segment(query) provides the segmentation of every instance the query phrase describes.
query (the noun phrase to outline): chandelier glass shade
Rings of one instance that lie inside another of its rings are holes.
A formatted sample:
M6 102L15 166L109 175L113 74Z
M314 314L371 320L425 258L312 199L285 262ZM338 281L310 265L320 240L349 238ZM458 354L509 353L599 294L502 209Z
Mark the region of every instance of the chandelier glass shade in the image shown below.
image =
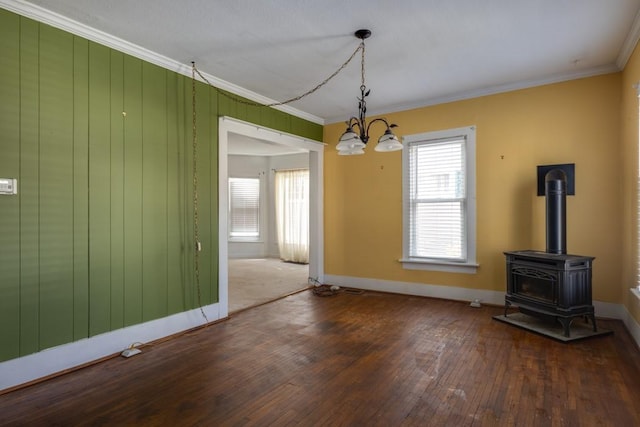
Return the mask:
M355 32L355 36L361 40L359 49L361 50L361 84L360 88L361 94L359 98L358 117L353 116L346 122L347 128L340 138L336 147L339 155L355 155L364 154L364 149L369 139L369 130L372 125L377 122L383 123L386 127L384 134L378 140L375 151L382 152L386 152L402 150L402 144L391 129L398 125L388 123L386 119L382 118L377 118L368 123L366 119L366 98L370 93L365 84L365 45L364 40L371 35L371 31L366 29L362 29ZM353 130L357 127L358 133Z

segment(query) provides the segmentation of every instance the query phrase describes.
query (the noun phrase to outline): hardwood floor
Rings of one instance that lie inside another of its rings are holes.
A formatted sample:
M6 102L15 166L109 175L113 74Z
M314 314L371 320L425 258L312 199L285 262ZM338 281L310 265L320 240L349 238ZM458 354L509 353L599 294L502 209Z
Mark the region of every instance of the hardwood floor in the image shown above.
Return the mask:
M321 298L307 291L239 313L228 320L143 349L143 353L128 359L118 357L71 374L0 396L0 425L161 425L242 426L246 425L409 426L627 426L640 425L640 353L620 321L601 320L598 327L615 330L613 335L565 344L492 320L493 315L502 313L501 307L470 308L466 303L370 292L357 295L348 293Z

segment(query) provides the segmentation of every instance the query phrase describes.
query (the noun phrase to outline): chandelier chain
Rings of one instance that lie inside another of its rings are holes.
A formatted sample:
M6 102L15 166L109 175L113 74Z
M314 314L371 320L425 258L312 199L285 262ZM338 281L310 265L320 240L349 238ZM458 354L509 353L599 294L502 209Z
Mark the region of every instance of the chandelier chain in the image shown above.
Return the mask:
M361 51L361 85L364 89L365 85L365 44L363 40L360 45Z
M200 274L200 270L199 266L201 246L199 238L199 211L198 188L197 157L197 150L198 146L197 142L196 109L196 97L195 72L195 66L192 70L192 152L193 157L192 164L192 180L193 202L194 261L194 277L197 293L197 302L201 313L207 324L210 324L203 307L201 293Z
M233 96L222 90L217 90L220 94L239 103L246 105L258 107L271 107L285 105L299 100L307 96L312 94L324 86L344 69L353 59L358 52L358 51L362 50L362 83L364 86L364 42L361 42L360 44L347 60L333 73L313 88L299 95L284 101L267 104L263 104L253 101L249 101ZM210 86L215 87L197 68L194 62L192 60L192 75L195 82L195 73L205 82Z

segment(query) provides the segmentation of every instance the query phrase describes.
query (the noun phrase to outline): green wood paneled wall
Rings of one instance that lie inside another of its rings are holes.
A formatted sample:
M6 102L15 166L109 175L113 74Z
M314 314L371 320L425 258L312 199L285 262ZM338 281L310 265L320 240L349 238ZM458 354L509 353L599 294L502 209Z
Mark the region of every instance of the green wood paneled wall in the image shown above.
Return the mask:
M82 38L0 9L0 178L18 178L19 195L0 197L0 362L47 348L198 307L198 293L194 283L192 105L191 79ZM201 83L197 83L197 169L199 188L199 232L203 247L200 258L201 303L215 303L218 298L217 149L218 117L225 115L320 141L323 127L270 108L247 106Z

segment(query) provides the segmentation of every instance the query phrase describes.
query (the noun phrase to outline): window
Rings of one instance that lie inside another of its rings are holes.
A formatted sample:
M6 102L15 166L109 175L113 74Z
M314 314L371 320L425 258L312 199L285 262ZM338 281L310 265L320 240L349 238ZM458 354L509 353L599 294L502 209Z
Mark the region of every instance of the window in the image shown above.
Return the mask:
M260 235L260 179L256 178L229 178L229 237L233 239L248 240L257 240Z
M405 268L434 270L472 273L476 271L475 248L475 126L406 136L404 139L405 147L403 154L403 257L402 261Z

